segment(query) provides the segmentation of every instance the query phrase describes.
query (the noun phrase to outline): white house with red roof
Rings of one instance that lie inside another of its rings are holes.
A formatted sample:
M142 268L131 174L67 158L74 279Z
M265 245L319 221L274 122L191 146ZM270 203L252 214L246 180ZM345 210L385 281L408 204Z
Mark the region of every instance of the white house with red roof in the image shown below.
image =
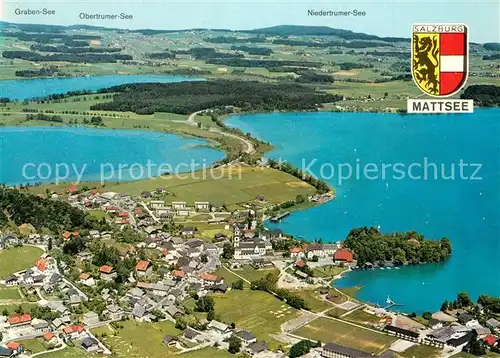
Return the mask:
M153 272L153 266L149 261L145 260L140 260L136 265L136 270L137 276L142 277L146 277L150 276Z
M117 274L114 270L112 266L106 265L104 265L99 268L100 273L100 278L105 281L110 281L114 280L117 276Z

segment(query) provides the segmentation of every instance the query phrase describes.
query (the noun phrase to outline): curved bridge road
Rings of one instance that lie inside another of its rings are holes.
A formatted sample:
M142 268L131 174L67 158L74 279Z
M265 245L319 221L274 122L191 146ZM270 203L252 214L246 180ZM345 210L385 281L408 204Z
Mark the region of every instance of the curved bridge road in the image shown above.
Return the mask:
M235 134L225 132L215 128L210 128L209 131L214 133L218 133L222 135L231 137L236 139L240 141L244 144L244 153L251 154L255 152L255 147L251 141L243 137L239 136ZM173 120L174 122L183 123L193 126L197 126L199 124L195 120L196 115L199 115L207 110L201 110L193 113L189 115L188 119L184 121L180 120Z

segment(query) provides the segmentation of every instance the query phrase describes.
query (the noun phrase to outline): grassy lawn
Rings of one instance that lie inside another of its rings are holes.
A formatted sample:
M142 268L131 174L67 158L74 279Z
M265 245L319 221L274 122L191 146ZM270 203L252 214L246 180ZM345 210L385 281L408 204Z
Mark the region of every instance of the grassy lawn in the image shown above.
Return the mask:
M42 357L47 358L83 358L96 357L95 355L91 355L86 353L81 349L76 347L68 347L61 350L53 352L48 352L42 355Z
M473 358L477 357L477 356L464 352L460 352L450 357L455 358ZM485 355L481 357L494 358L500 358L500 354L492 352L489 352Z
M214 274L224 278L224 283L229 286L234 282L240 280L240 277L237 276L224 267L220 267L215 271L212 273ZM249 287L249 284L244 281L244 287Z
M19 293L19 291L17 287L13 288L0 288L0 300L13 300L20 299L21 297Z
M270 273L279 273L279 270L278 270L274 268L265 269L261 269L255 270L252 266L248 265L242 265L244 266L240 269L233 269L234 272L239 275L251 282L254 281L258 280L266 276Z
M402 357L409 358L436 358L440 357L443 351L437 348L424 345L415 345L402 352L398 354Z
M321 312L333 307L331 304L317 297L316 291L304 289L302 290L293 291L294 294L304 299L307 303L309 309L313 312Z
M347 311L338 307L334 307L326 313L327 315L335 318L339 318L342 315L347 312Z
M21 303L23 304L0 305L0 315L5 309L8 313L9 314L14 313L16 309L20 306L22 307L24 313L25 312L29 312L31 308L35 307L37 305L34 303Z
M21 247L13 247L0 251L0 261L3 265L0 265L0 277L5 277L11 274L33 266L34 261L44 252L40 248L29 246L23 246Z
M234 357L236 356L231 354L225 350L221 350L216 348L210 347L199 350L197 350L186 353L180 355L180 357L185 358L215 358L213 357L222 358L227 358Z
M178 352L175 348L170 348L162 343L164 335L177 335L182 332L177 330L172 322L166 321L153 324L141 323L131 320L123 322L124 328L117 331L113 334L108 328L107 336L100 338L103 342L116 356L123 357L160 357Z
M333 277L345 271L347 269L343 267L336 266L330 265L332 266L326 266L318 267L313 269L313 276L316 277L321 277L326 278Z
M36 353L45 351L46 349L41 339L35 338L36 339L31 339L19 341L24 347L24 348L32 353Z
M339 288L337 289L346 295L350 297L355 298L356 293L362 288L358 286L354 286L356 287L349 287Z
M343 317L346 320L352 321L357 323L366 324L378 324L380 321L380 317L376 316L378 315L368 313L363 310L363 308L359 308L350 313L350 314Z
M296 335L313 340L320 340L323 342L331 342L348 347L358 349L369 353L373 353L377 354L387 349L396 339L390 336L365 329L360 328L335 320L324 318L319 318L293 332Z
M221 317L224 322L229 323L234 322L238 328L243 328L249 330L256 336L258 340L263 340L269 343L271 349L276 348L280 345L270 337L268 334L279 333L281 324L297 316L297 311L267 292L247 290L233 290L222 296L213 296L215 303L215 310Z

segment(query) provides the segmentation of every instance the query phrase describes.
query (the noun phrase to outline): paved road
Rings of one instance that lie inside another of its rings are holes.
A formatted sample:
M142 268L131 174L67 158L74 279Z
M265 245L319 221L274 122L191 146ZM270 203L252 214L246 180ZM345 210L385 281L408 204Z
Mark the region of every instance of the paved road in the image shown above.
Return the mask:
M147 210L149 214L153 219L154 221L159 222L160 222L160 221L148 207L146 203L142 202L140 202L140 206L141 205Z
M255 152L255 148L252 142L245 138L234 134L225 132L215 128L210 128L209 131L214 133L218 133L222 135L231 137L236 139L242 142L245 146L244 152L248 154L254 153ZM185 123L192 126L197 126L198 124L195 120L196 115L200 114L206 111L207 110L201 110L191 114L186 121L176 121L179 122Z

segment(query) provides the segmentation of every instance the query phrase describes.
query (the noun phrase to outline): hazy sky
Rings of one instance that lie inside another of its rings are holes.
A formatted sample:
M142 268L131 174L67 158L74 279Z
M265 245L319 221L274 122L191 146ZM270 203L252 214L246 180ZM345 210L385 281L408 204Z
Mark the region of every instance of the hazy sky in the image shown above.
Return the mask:
M392 1L372 0L352 2L348 1L261 1L238 1L218 0L178 1L166 0L160 1L114 0L110 1L78 0L40 1L42 0L20 1L4 0L0 16L2 20L14 22L68 25L81 24L125 28L179 29L200 27L213 28L248 29L284 24L303 25L322 25L385 36L409 37L412 23L465 23L469 25L471 42L500 42L500 0L478 1L471 0L409 1ZM308 16L308 9L317 10L349 11L356 10L366 12L366 16ZM79 18L81 13L94 14L118 14L123 13L133 15L133 20L92 20ZM42 9L44 8L56 10L56 15L15 15L16 9Z

